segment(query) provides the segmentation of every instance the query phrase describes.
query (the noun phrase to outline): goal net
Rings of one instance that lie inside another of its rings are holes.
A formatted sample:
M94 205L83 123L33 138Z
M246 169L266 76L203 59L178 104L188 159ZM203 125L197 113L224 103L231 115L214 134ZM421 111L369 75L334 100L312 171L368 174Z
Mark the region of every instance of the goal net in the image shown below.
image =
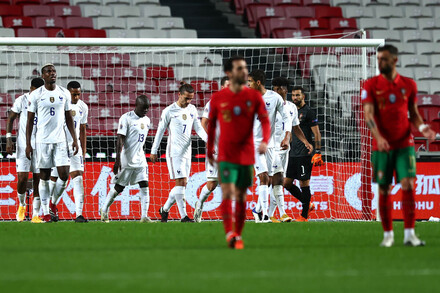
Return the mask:
M99 210L112 184L118 118L124 113L133 110L136 97L144 93L152 100L149 114L152 124L144 149L148 158L161 113L166 107L176 101L179 82L184 81L193 85L196 93L192 103L198 108L200 116L213 93L220 89L219 81L223 77L222 64L225 59L239 54L246 58L250 70L263 69L267 76L266 88L270 89L273 77L286 76L292 85L304 86L306 93L306 102L316 111L322 136L322 152L325 163L322 167L314 167L311 182L312 201L317 209L310 215L310 219L326 219L371 220L376 207L372 190L368 131L363 123L359 93L362 80L376 73L375 53L382 40L348 39L260 39L256 40L138 39L37 39L2 38L0 45L0 111L1 117L0 220L14 220L18 204L17 192L16 153L6 154L6 126L7 116L15 99L29 90L31 79L40 76L42 64L53 63L57 70L57 84L66 87L68 82L77 81L81 84L82 94L81 98L89 107L84 179L85 195L84 216L89 219L100 219ZM159 219L158 209L164 204L174 183L169 177L165 161L166 133L159 150L160 161L155 164L148 162L149 172L150 204L148 215L153 219ZM201 189L206 184L205 161L205 144L193 131L191 173L186 190L187 211L191 218ZM131 220L140 218L139 190L137 185L127 187L116 199L110 210L110 220ZM59 219L75 219L75 207L73 195L73 185L69 179L68 187L58 202ZM221 192L219 186L204 204L203 220L219 220L220 215ZM297 218L302 210L301 204L285 190L285 208L290 217ZM256 185L248 191L247 206L248 219L252 216L251 210L257 202ZM28 211L32 212L32 184L29 183ZM177 207L173 206L170 212L170 219L179 219ZM16 141L18 118L13 125L13 141Z

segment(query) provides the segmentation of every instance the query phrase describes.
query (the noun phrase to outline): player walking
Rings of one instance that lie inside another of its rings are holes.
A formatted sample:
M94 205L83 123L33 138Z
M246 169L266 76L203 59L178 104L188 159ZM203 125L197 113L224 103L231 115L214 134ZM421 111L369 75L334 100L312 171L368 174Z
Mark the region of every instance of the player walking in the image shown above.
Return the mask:
M71 110L71 95L69 91L63 87L56 85L56 80L57 74L54 64L47 64L42 67L42 75L45 85L32 92L30 96L26 134L26 155L28 159L31 159L33 151L31 141L34 125L34 119L36 114L38 117L36 138L37 160L37 166L40 170L40 174L39 191L44 215L43 220L46 222L51 222L51 216L49 213L49 183L51 168L56 167L58 172L59 176L54 188L54 192L57 199L63 193L66 187L69 173L70 157L64 129L65 122L73 140L72 145L73 155L78 154L78 145ZM57 213L56 206L52 204L50 208L57 218Z
M220 127L220 134L218 142L218 162L223 199L221 209L227 244L230 248L243 249L244 245L241 236L246 216L246 191L253 183L253 173L252 166L255 161L253 131L256 114L261 124L262 138L257 150L259 154L265 154L271 134L270 125L264 101L260 93L245 86L248 79L248 71L246 62L243 57L232 57L225 62L224 71L230 80L230 86L214 94L212 99L209 117L207 150L208 158L211 164L215 163L214 155L216 128ZM232 199L236 199L234 227L233 229Z
M213 192L218 185L218 165L210 165L208 158L206 158L205 163L206 167L207 181L206 185L202 188L199 199L196 203L194 215L194 222L201 222L203 207L204 202L208 199L209 195ZM209 118L210 104L210 100L205 106L201 120L201 124L203 128L207 133L208 130ZM221 79L221 90L229 86L229 78L226 76ZM217 137L215 141L217 145L218 142L219 128L217 128ZM217 147L215 147L215 154L219 153Z
M404 244L410 246L422 246L426 244L415 235L415 217L414 180L416 176L416 164L413 135L411 133L411 123L429 140L433 141L436 135L429 125L424 124L417 107L417 85L412 79L399 75L395 68L398 60L398 49L391 45L386 45L378 49L377 58L380 75L371 78L365 82L361 95L366 123L370 130L373 137L373 151L372 155L373 175L373 180L379 184L379 208L384 234L384 238L380 246L391 247L394 242L394 236L392 224L392 208L391 195L389 194L394 172L396 172L396 180L401 183L402 193L402 201L404 220Z
M140 223L148 222L152 222L148 215L148 211L150 199L148 185L148 168L143 148L147 137L148 132L151 127L150 120L146 115L150 105L148 97L144 95L140 95L136 99L135 109L122 115L120 119L117 134L117 139L116 160L113 169L115 175L114 179L115 185L108 193L103 206L100 212L101 216L101 221L105 222L109 222L108 211L116 196L122 192L126 186L130 185L139 184L140 190L141 212Z
M168 199L164 205L159 211L162 222L167 222L169 210L176 201L181 218L181 222L195 222L189 218L186 211L185 190L191 167L191 133L193 128L200 137L205 141L207 140L207 135L198 118L198 113L196 107L190 104L194 96L194 88L189 84L182 84L179 88L179 96L178 101L167 107L163 110L151 152L151 160L154 164L158 159L157 154L160 143L166 129L169 129L169 135L167 140L166 159L171 180L175 180L175 186L170 192Z
M292 122L287 114L284 110L284 102L281 96L272 90L267 90L264 85L266 80L266 76L263 70L254 70L249 74L248 81L249 87L258 91L263 95L263 97L271 126L271 134L268 146L267 152L263 154L256 154L255 163L255 171L260 181L258 188L258 193L259 195L257 207L253 210L254 216L259 212L262 211L262 218L261 222L257 216L255 221L266 223L271 222L268 215L269 192L270 178L274 175L275 167L276 166L278 172L282 172L278 168L280 164L277 162L275 154L275 148L287 149L289 145L291 136L291 128ZM281 115L281 119L286 122L287 126L284 131L283 139L280 145L275 146L274 132L275 134L275 122L277 113ZM263 136L261 124L257 117L255 117L254 130L253 129L255 147L261 143ZM282 188L282 187L281 184L276 186L277 196Z
M32 156L31 160L27 159L25 151L26 147L26 126L28 117L29 95L35 90L44 85L43 79L39 78L34 78L31 82L30 92L23 95L17 98L14 103L9 114L6 128L7 132L6 137L6 150L8 154L12 155L13 151L12 133L13 124L14 120L19 116L19 127L17 136L16 155L16 164L18 181L17 184L17 193L19 201L19 206L16 217L17 221L21 222L24 221L26 209L25 194L30 171L32 172L33 182L33 204L32 223L42 223L42 221L39 217L40 205L41 204L38 189L40 170L37 168L36 151ZM31 136L31 144L34 149L35 147L35 143L36 127ZM37 117L35 116L34 125L37 121Z
M284 187L295 197L302 203L302 211L300 217L295 221L302 222L306 222L310 211L315 209L314 205L311 201L310 180L313 165L319 166L323 163L320 152L321 146L321 135L319 129L316 113L305 103L305 96L304 89L299 86L294 86L292 92L292 99L298 110L298 115L300 123L300 127L307 140L309 147L302 141L296 137L293 137L291 145L289 161L284 182ZM310 147L312 142L312 133L314 137L315 147L314 155L312 156L313 148ZM301 190L292 182L296 179L299 180Z
M88 222L82 215L84 203L84 187L83 183L84 161L86 150L86 140L87 142L86 130L88 115L88 107L81 99L81 87L78 81L72 81L68 83L67 88L71 94L72 100L72 106L71 110L77 137L78 138L79 150L76 155L71 157L70 174L73 185L73 192L76 210L76 215L75 222L80 223ZM51 174L51 179L49 183L51 198L51 204L56 205L58 198L55 198L53 191L58 177L58 173L56 168L53 168ZM74 141L68 131L65 124L65 130L67 134L67 141L69 145ZM56 218L52 220L58 220Z

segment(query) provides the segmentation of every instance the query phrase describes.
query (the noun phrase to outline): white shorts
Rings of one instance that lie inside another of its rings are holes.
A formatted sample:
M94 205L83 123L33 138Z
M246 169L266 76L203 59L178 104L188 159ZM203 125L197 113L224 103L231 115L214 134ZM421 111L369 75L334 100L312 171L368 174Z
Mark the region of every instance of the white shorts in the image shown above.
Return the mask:
M134 168L122 168L118 174L116 174L113 180L114 183L125 187L125 186L134 185L140 182L144 181L148 182L148 166L144 167Z
M280 172L283 172L283 175L285 178L287 169L289 157L289 150L277 150L275 151L277 158L276 162L274 165L274 174L276 174Z
M256 175L258 175L262 173L267 172L269 176L273 176L274 172L274 170L273 166L275 162L275 152L274 148L268 148L266 153L262 155L261 156L258 152L258 148L256 148L255 151L255 163L254 167L255 169Z
M25 172L40 173L39 169L37 167L37 152L34 148L31 159L30 161L26 156L25 148L24 148L17 146L16 165L16 169L17 173L21 172Z
M218 181L218 167L216 163L214 166L209 163L208 159L206 159L205 162L206 173L207 181Z
M43 143L37 143L37 164L38 168L43 169L50 169L54 167L63 166L69 166L71 162L69 153L67 147L67 142L62 142L60 143L49 143L51 144Z
M191 165L191 159L184 158L178 157L166 157L166 160L170 176L170 179L173 179L188 178L190 173Z

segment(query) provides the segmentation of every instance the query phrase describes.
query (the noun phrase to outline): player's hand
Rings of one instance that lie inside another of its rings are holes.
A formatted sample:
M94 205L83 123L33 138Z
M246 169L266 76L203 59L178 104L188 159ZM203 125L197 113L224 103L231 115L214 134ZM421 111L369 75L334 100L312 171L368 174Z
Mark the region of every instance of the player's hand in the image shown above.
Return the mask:
M79 149L79 147L77 141L73 141L72 146L72 150L73 148L74 154L72 155L76 155L78 153Z
M118 173L120 169L121 164L120 163L120 158L117 157L113 167L113 172L115 175L118 174Z
M213 166L215 166L216 162L216 160L212 157L208 157L208 162Z
M386 139L382 137L379 137L377 140L377 142L378 150L382 152L388 152L390 150L390 146Z
M289 139L285 138L284 138L280 145L282 150L287 150L289 147L289 143L290 143Z
M308 143L305 143L305 146L308 150L309 151L308 154L311 154L312 153L314 148L313 147L310 143L306 142Z
M324 163L322 159L322 155L319 153L315 153L315 155L313 156L311 161L312 163L315 167L323 165Z
M150 157L150 159L153 164L157 162L158 158L157 154L151 154Z
M436 134L434 130L432 130L430 126L429 126L425 128L422 133L424 137L428 139L429 142L431 142L435 141L436 137Z
M261 142L258 148L258 153L261 154L265 154L267 150L267 143L263 142Z
M6 145L6 152L11 155L12 155L13 151L13 145L12 138L7 138Z
M31 145L27 145L26 148L26 156L30 161L32 156L33 150L32 148Z

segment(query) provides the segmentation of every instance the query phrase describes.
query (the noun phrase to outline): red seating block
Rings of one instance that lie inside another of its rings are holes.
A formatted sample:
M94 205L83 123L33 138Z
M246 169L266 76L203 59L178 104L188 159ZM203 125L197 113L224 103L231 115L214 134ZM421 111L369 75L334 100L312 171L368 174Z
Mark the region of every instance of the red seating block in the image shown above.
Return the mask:
M274 32L275 30L284 29L292 29L296 30L299 29L299 24L298 20L291 18L264 18L259 20L259 27L260 29L261 37L265 38L269 38Z
M82 17L66 17L65 21L66 23L66 28L75 29L93 29L93 22L92 18Z
M61 17L71 17L69 16L76 17L80 17L81 15L81 10L79 6L54 6L53 9L54 16Z
M419 106L419 111L420 113L426 121L429 121L440 120L440 107L438 106L430 106L424 107L426 106Z
M40 16L51 16L51 11L50 7L39 5L25 5L27 6L23 6L23 16L37 17Z
M97 92L105 93L119 92L123 92L124 90L123 91L122 81L119 79L115 78L101 78L95 80L95 88Z
M127 109L129 107L134 107L137 95L138 94L132 93L115 93L111 94L107 94L106 99L110 106L111 105L121 106L124 108L122 109Z
M311 29L310 32L312 36L319 36L323 38L339 38L342 36L341 32L337 30L323 29Z
M285 16L291 18L311 18L315 17L315 8L311 7L286 7L284 13L285 11Z
M37 17L35 20L35 27L40 28L55 28L60 29L64 28L64 23L62 18L58 17Z
M10 0L0 0L0 1L1 4L5 4L9 5L10 4Z
M40 0L13 0L12 3L14 5L19 5L34 4L38 5L40 4Z
M284 6L282 7L289 6L302 6L302 0L273 0L273 4L276 6Z
M22 8L21 6L13 5L9 5L1 4L0 7L0 16L4 17L11 16L21 16L23 15Z
M63 6L68 6L70 5L70 1L68 0L40 0L41 2L41 4L46 5Z
M158 89L160 93L164 93L177 92L180 86L180 82L175 80L160 80L158 84Z
M90 67L92 68L83 68L83 74L85 78L90 78L94 79L103 78L110 78L129 79L144 80L144 76L142 68L130 67L126 67L104 68L96 68Z
M245 9L253 5L259 5L263 4L267 6L272 6L272 0L257 0L259 1L253 0L234 0L234 5L236 13L237 14L244 14Z
M417 95L417 103L419 107L425 106L423 107L432 106L439 106L440 108L440 95Z
M320 6L315 8L315 17L318 18L341 18L343 17L342 10L340 7L328 7Z
M78 31L78 37L91 38L106 38L106 31L101 29L81 29L79 30Z
M72 29L55 29L51 28L49 29L45 29L48 37L67 37L71 38L76 37L76 31Z
M248 20L249 27L254 28L256 27L256 23L257 23L259 19L269 17L284 17L284 8L280 7L269 7L263 4L264 5L253 5L249 7L246 9L246 13Z
M12 99L11 95L6 93L0 93L0 106L3 106L12 105L13 100Z
M148 67L146 70L146 76L147 78L160 79L174 79L175 75L174 76L174 71L172 67Z
M69 55L70 61L70 65L73 66L87 67L88 66L94 66L98 67L100 62L100 58L96 58L96 54L92 54L78 53L77 54L73 53Z
M330 0L303 0L303 5L306 6L330 6Z
M122 115L123 114L129 111L130 107L128 106L119 106L112 104L111 106L91 107L89 109L89 115L91 119L98 119L115 118L119 119Z
M28 17L10 16L12 17L4 17L3 20L3 26L7 28L31 28L33 27L32 22L32 18Z
M273 30L272 34L274 38L302 38L306 37L311 36L310 31L305 30L285 29L275 29L277 30Z
M159 105L163 106L167 106L169 105L168 101L170 100L171 101L175 98L173 94L161 93L155 93L150 95L150 100L152 105L154 105L159 106ZM157 129L157 124L155 125ZM149 117L151 118L150 115ZM159 121L156 122L158 123Z
M195 80L197 81L192 81L191 84L197 93L198 92L214 92L219 90L219 84L217 81L213 81Z
M43 29L25 28L21 28L16 30L16 37L45 37L47 36L45 30Z
M81 98L87 105L106 105L107 103L107 101L106 94L98 93L82 93Z
M3 106L1 107L0 108L0 118L7 118L9 114L10 107L8 106Z
M330 29L337 30L357 29L357 24L356 19L352 18L334 18L329 20Z
M100 63L99 61L100 67L117 67L122 66L129 67L130 65L130 55L128 54L101 54L99 55Z
M141 79L128 81L128 86L133 87L128 89L129 92L150 93L156 93L158 92L158 88L156 82L152 80L143 80L143 78Z
M308 30L327 29L329 28L329 21L326 19L308 18L306 19L301 19L300 22L300 28L303 30L308 29Z

